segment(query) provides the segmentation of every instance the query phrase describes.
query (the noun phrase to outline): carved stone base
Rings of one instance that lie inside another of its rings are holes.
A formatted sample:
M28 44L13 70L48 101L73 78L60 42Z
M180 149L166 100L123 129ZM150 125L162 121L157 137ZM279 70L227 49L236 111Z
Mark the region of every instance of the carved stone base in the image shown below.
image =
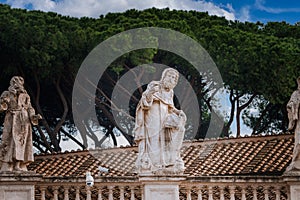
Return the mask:
M290 170L292 171L288 171L283 174L284 180L289 186L289 195L291 200L300 200L300 171L298 170Z
M34 172L0 172L0 199L3 200L34 200L35 198L34 190L35 186L36 183L41 181L42 177L42 175L37 174Z
M300 200L300 185L291 185L290 188L290 196L291 198L289 199L296 200Z
M143 195L145 200L161 199L166 200L179 200L179 188L180 182L186 180L186 176L181 175L183 176L141 176L139 177L139 181L143 184L144 188Z

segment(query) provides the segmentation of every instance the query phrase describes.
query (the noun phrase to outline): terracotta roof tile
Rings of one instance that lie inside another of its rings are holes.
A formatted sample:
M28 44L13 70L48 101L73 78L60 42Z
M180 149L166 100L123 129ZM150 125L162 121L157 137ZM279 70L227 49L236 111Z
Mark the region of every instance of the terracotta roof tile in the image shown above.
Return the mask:
M293 135L287 134L262 136L239 138L220 139L214 140L194 141L184 142L181 152L186 167L185 174L192 176L223 175L259 175L282 174L292 159L293 143ZM119 148L84 151L69 152L45 155L36 155L34 162L30 164L28 168L46 176L81 177L85 176L86 171L90 171L94 176L131 176L136 175L134 171L134 167L137 154L137 147L125 147ZM103 173L99 174L98 167L101 166L109 169L109 173Z

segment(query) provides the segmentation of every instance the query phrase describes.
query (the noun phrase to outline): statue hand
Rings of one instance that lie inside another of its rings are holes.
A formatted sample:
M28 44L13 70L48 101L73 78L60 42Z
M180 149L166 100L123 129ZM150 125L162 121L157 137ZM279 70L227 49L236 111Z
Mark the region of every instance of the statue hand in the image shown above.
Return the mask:
M179 116L181 117L185 117L185 113L181 110L179 112Z
M37 125L38 124L38 120L43 118L42 117L40 114L35 115L31 116L31 121L33 125Z
M0 111L4 111L8 109L8 106L6 102L2 102L0 105Z

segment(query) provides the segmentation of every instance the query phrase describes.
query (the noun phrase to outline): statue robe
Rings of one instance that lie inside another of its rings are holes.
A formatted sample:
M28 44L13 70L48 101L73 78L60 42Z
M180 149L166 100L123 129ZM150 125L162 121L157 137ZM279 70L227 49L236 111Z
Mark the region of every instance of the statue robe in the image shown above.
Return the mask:
M287 169L287 171L294 170L292 169L300 170L300 121L299 116L300 96L300 91L299 89L295 91L294 91L288 103L287 102L287 107L289 122L288 129L290 130L294 130L295 134L294 139L295 137L294 145L292 162L291 163Z
M21 93L18 95L11 93L13 92L6 91L1 95L1 99L6 99L8 106L5 117L4 124L1 147L2 145L2 161L8 163L12 163L16 161L22 161L23 164L33 162L32 136L32 131L30 117L35 114L34 110L31 106L29 94L25 93Z
M148 86L147 90L143 94L136 111L135 139L139 147L139 154L136 162L136 166L139 171L144 170L148 170L153 171L171 166L175 166L177 162L183 167L183 162L180 156L180 149L184 134L184 130L185 116L178 117L177 127L170 128L165 125L168 118L172 115L177 116L174 111L173 94L173 90L168 91L160 90L151 95L147 100L148 93L151 87L158 87L160 86L158 81L152 81Z

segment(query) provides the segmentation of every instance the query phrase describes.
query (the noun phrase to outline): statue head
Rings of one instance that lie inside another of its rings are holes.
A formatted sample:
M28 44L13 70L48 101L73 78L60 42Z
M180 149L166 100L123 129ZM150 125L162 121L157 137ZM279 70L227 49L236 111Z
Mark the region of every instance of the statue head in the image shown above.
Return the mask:
M161 82L166 89L173 89L177 84L179 76L179 72L175 69L171 68L167 68L163 71L161 79Z
M25 91L24 88L24 79L22 77L18 76L14 76L10 81L9 91L15 93L19 92L23 92Z

